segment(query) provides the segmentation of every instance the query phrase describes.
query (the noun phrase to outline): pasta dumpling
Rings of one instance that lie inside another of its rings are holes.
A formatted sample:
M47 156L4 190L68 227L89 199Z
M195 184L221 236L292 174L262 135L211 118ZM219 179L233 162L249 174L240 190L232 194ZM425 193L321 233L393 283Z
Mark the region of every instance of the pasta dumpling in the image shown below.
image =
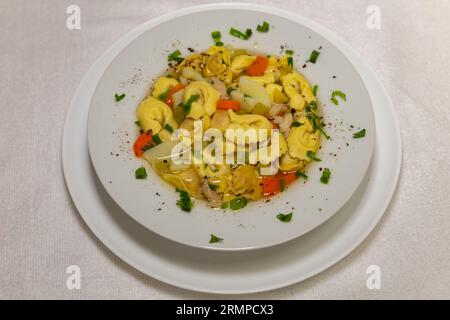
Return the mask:
M160 77L156 82L152 93L153 97L157 98L162 94L172 87L174 87L180 83L176 80L177 79L166 77Z
M184 91L183 100L186 103L191 96L197 95L198 97L197 101L192 102L190 110L186 116L195 120L199 119L205 115L211 116L215 112L217 107L217 103L220 97L220 93L210 84L202 81L193 81L188 85L186 86Z
M148 97L141 102L137 109L136 114L142 128L145 131L151 130L153 134L157 134L162 130L165 125L169 125L174 129L178 128L178 124L175 120L173 114L172 109L163 102L153 97Z
M238 75L242 72L248 67L255 61L257 57L255 56L251 56L243 54L244 55L239 55L235 57L232 61L230 69L234 76Z
M300 126L291 128L287 141L288 146L289 150L289 154L292 158L296 158L302 160L309 160L307 153L308 151L315 152L318 150L319 144L319 131L315 131L312 125L309 120L305 117L299 119Z
M295 109L300 111L304 109L307 103L312 101L316 101L316 97L315 97L309 84L303 76L294 70L293 72L287 74L282 77L282 83L284 90L286 94L290 99L290 103L291 107Z

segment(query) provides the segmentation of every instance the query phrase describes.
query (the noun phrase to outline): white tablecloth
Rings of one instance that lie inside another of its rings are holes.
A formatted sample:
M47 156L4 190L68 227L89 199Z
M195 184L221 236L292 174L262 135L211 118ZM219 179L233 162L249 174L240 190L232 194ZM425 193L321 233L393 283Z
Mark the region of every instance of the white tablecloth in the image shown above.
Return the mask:
M212 296L175 288L143 275L116 257L93 236L78 214L66 189L61 167L61 140L63 124L71 98L81 78L95 60L122 35L150 18L185 6L208 2L195 0L149 1L36 0L32 1L2 0L0 4L0 106L0 298L207 298ZM397 191L391 204L379 225L355 251L331 268L310 279L283 289L238 298L333 298L450 298L450 61L450 0L306 1L266 0L259 3L277 6L307 16L333 30L360 52L379 75L393 100L400 123L403 140L403 166ZM66 30L66 7L75 3L81 7L81 31ZM80 290L67 290L66 285L66 268L70 265L79 265L82 271L82 286ZM377 264L382 270L381 290L369 290L366 286L366 267ZM381 30L371 30L366 27L368 5L378 5L381 10Z

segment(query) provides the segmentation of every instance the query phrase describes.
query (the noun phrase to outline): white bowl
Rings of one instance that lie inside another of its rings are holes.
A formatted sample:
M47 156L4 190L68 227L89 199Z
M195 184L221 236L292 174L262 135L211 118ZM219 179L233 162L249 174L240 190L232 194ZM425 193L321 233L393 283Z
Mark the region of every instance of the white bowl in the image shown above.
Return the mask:
M115 58L103 75L94 93L88 118L88 142L91 159L98 177L109 194L121 208L137 221L159 235L177 242L195 247L220 250L241 250L267 247L282 243L298 237L325 222L347 202L362 180L371 160L374 143L375 127L371 100L362 79L350 61L328 40L312 28L295 20L261 11L256 8L230 4L217 7L201 7L188 13L181 13L162 23L150 23L146 32L135 39ZM216 30L221 30L223 42L240 48L278 55L282 46L295 51L294 62L297 69L306 76L312 85L319 84L318 96L326 122L333 125L325 127L332 140L322 139L322 148L317 156L323 160L308 167L308 182L298 181L284 192L272 198L268 204L263 201L251 202L238 213L211 210L203 201L197 200L191 213L185 213L176 206L178 194L146 165L148 176L146 180L135 180L134 170L144 163L133 156L132 145L138 131L134 124L136 107L146 95L151 84L167 67L167 54L178 48L185 55L189 47L201 52L212 44L210 32ZM254 30L253 36L247 42L228 35L230 26L244 31L248 26ZM341 90L347 94L347 102L341 101L338 107L329 102L332 90ZM316 64L308 63L306 68L302 68L311 51L320 48L321 53ZM328 185L320 183L321 168L331 168L332 175ZM276 219L276 214L294 212L292 222L283 223ZM269 33L258 33L255 26L267 20L271 26ZM366 136L361 139L353 139L352 134L360 129L366 128ZM222 243L209 244L210 233L225 239ZM126 98L117 103L113 100L115 93L126 93Z

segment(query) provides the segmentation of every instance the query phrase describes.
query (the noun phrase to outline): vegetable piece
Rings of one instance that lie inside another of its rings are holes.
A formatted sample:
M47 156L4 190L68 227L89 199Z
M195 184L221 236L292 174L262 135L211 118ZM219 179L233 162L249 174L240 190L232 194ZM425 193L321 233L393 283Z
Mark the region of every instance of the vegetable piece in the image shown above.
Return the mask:
M167 93L163 99L162 100L160 96L160 100L166 101L164 102L171 107L173 107L173 95L177 92L183 89L184 89L184 85L180 83L169 89Z
M115 101L118 102L122 100L126 95L127 94L124 94L118 95L116 92L115 97Z
M173 132L173 127L168 124L166 124L165 123L164 128L171 133Z
M250 29L246 29L245 33L242 32L232 27L229 31L229 34L233 36L243 40L247 40L251 37L252 33L252 30Z
M268 32L270 26L268 22L264 21L261 25L257 25L257 31L265 33Z
M193 204L193 203L189 195L186 191L178 189L175 191L179 192L180 196L180 199L176 201L177 206L181 208L181 210L186 211L184 212L189 212L192 210Z
M239 102L234 100L226 100L220 99L222 100L218 100L217 105L217 109L224 110L229 110L227 109L235 110L239 110Z
M170 54L169 53L168 60L169 61L174 61L179 62L183 60L183 58L181 56L181 52L178 50L176 50Z
M145 179L147 177L147 173L145 167L140 167L135 170L135 178L138 179Z
M286 53L288 55L293 55L294 53L294 51L292 50L286 50L285 54Z
M254 62L246 69L247 74L251 76L259 76L263 75L269 64L269 61L267 57L262 56L258 56Z
M306 181L308 178L308 176L304 173L298 170L295 172L297 178L299 177L303 177Z
M188 114L190 112L192 103L198 100L200 96L198 95L191 95L188 100L182 105L182 109L185 114Z
M263 185L263 195L268 196L274 195L280 192L284 191L285 187L295 181L297 177L296 172L280 172L273 176L265 176L262 181Z
M331 174L331 173L330 169L326 168L325 167L323 171L320 179L321 183L326 184L328 184Z
M362 129L362 130L357 132L353 134L353 138L356 139L365 137L366 133L366 129Z
M280 222L284 222L286 223L291 221L292 219L292 217L293 213L291 212L292 213L284 214L280 213L276 216L278 220L282 221Z
M311 159L313 161L319 162L322 160L316 157L316 153L312 151L307 151L307 157Z
M247 205L248 200L244 197L239 197L232 199L229 204L231 209L236 211L237 210L241 209Z
M346 98L346 94L339 90L336 90L332 92L331 101L333 104L338 105L339 105L339 101L336 98L336 96L342 98L343 101L347 101Z
M221 204L220 208L223 209L227 209L229 205L229 203L227 202L225 202Z
M212 234L210 235L210 239L209 243L218 243L223 241L223 239L216 236L217 235Z
M151 148L154 144L153 137L150 131L147 133L143 133L139 135L134 144L133 149L136 156L137 157L141 157L146 149Z
M157 145L161 144L162 142L162 141L158 134L154 134L156 135L153 135L153 142Z
M313 90L313 95L316 96L317 96L318 85L314 85Z
M319 52L315 50L313 50L310 55L309 62L313 63L315 64L319 55L320 55L320 52Z
M212 37L214 41L216 46L223 46L223 42L221 42L221 36L222 36L220 31L213 31L211 34Z
M267 91L263 85L249 77L243 76L239 78L239 88L244 94L249 96L255 100L255 103L260 103L266 106L271 106L272 104L270 97ZM235 91L232 92L233 100L239 100L234 98Z
M287 59L288 66L293 67L293 63L294 65L293 60L293 59L290 55Z

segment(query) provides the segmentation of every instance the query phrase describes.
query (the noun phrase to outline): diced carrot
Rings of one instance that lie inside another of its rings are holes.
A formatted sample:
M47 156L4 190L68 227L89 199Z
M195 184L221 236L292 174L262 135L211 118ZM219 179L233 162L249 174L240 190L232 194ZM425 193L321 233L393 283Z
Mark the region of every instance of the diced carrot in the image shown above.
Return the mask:
M226 110L230 109L233 110L239 110L239 102L234 100L228 100L220 99L217 103L217 109Z
M269 62L268 58L263 56L258 56L254 62L246 69L247 74L251 76L258 76L263 75L268 66Z
M275 129L279 129L279 126L277 124L273 123L272 124L272 128Z
M184 85L180 83L171 88L167 94L165 101L165 103L171 107L173 106L173 99L172 95L177 92L183 89L184 87Z
M272 196L284 190L281 189L295 181L297 177L295 172L278 172L276 175L263 177L262 181L263 187L263 196Z
M136 156L137 157L142 157L143 153L144 153L144 149L146 146L153 145L153 137L150 131L147 133L143 133L139 135L134 144L133 149Z

